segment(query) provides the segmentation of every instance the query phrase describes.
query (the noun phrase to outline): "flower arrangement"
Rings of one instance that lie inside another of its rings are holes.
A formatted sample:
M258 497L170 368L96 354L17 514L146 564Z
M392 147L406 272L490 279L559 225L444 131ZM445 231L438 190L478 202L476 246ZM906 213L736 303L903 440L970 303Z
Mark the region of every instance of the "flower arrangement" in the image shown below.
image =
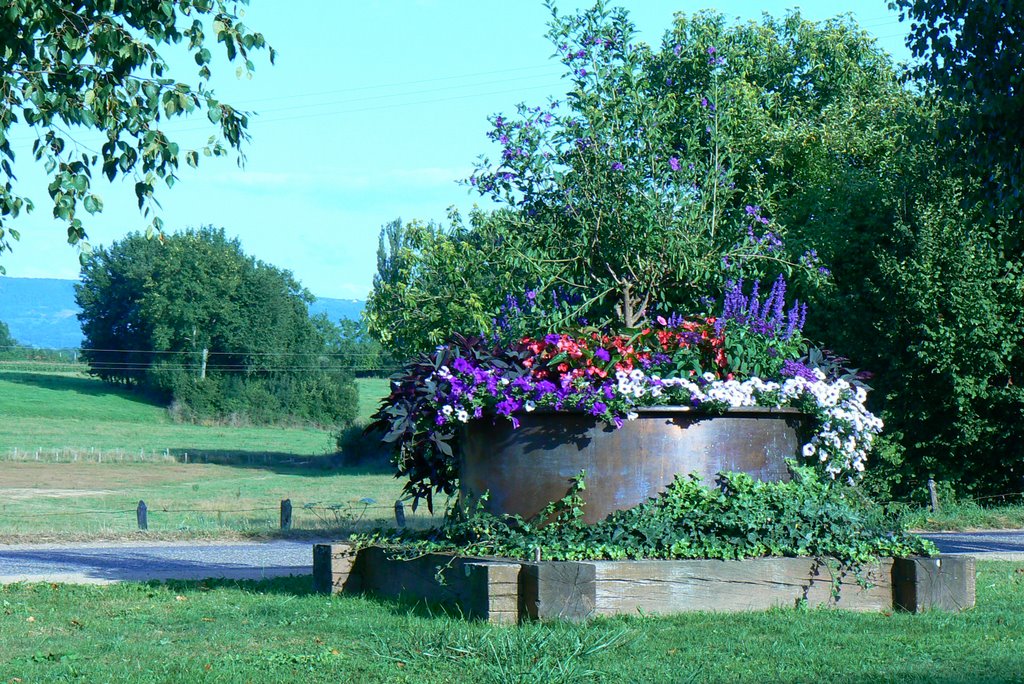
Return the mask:
M459 338L410 364L393 382L393 390L376 415L374 424L395 447L396 475L408 478L405 490L417 500L424 497L431 508L433 493L453 494L457 485L459 427L473 420L507 420L517 428L523 415L536 411L569 411L585 413L616 427L636 417L637 409L652 406L682 406L710 413L743 407L795 407L811 417L813 426L802 455L832 477L853 480L864 470L867 454L883 423L864 407L868 388L833 359L810 347L802 334L807 308L797 302L786 309L786 281L780 276L762 300L756 280L747 295L742 279L728 284L719 317L657 316L649 326L619 334L591 327L504 340L500 336Z

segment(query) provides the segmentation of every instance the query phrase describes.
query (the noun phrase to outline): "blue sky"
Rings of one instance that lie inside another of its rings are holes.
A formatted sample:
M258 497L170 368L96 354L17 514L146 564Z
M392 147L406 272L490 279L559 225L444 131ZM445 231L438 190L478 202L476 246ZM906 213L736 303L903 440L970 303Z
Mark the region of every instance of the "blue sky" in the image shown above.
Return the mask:
M293 0L289 2L252 0L244 21L264 33L280 54L273 67L260 55L253 80L236 80L233 66L216 63L213 85L223 100L254 112L245 168L230 160L203 159L199 169L182 168L178 185L159 194L167 231L202 225L222 226L256 257L290 271L316 296L364 299L370 288L380 227L395 217L443 220L451 204L467 211L477 199L456 181L468 176L479 154L494 153L485 137L488 115L514 109L516 102L541 103L564 92L560 66L544 36L548 14L539 0L495 2L490 0ZM904 28L884 0L813 2L645 0L625 3L645 42L657 44L675 14L709 8L744 21L798 7L807 18L818 20L849 12L899 61L910 57L903 45ZM13 224L23 236L0 260L11 277L76 278L79 253L64 242L65 228L50 217L44 174L29 161L30 131L11 131L20 160L15 168L22 193L36 200L37 210ZM108 184L97 174L96 188L106 204L103 213L87 221L91 243L105 245L147 225L136 208L131 182ZM210 133L201 122L176 121L165 128L184 147L199 147ZM168 53L179 79L194 82L195 66ZM558 6L563 13L591 3L565 1ZM92 147L98 136L81 135L78 141Z

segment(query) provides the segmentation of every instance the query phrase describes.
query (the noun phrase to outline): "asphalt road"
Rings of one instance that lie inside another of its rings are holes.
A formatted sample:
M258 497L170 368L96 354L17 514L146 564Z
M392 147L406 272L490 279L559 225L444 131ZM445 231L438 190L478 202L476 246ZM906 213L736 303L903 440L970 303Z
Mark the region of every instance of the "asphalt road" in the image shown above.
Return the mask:
M279 576L312 574L312 541L274 541L258 543L202 543L182 542L147 543L0 545L0 584L22 581L101 584L122 581L222 578L241 579L261 579Z
M173 543L0 545L0 584L24 581L102 584L121 581L222 578L241 579L259 579L280 576L312 574L312 541L275 541L259 543ZM924 535L935 542L943 553L974 555L983 559L1024 561L1024 530L965 533L931 533Z

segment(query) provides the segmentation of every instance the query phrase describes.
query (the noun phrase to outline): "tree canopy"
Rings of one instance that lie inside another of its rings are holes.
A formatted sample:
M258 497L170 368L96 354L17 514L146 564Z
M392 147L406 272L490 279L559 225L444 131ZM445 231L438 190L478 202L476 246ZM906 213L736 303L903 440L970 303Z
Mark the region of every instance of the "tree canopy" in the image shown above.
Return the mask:
M970 161L988 188L997 190L996 197L1003 201L1010 200L1024 217L1024 163L1024 101L1023 85L1024 59L1020 46L1024 28L1024 4L1012 1L970 0L949 1L895 0L889 6L900 11L902 19L912 19L907 44L918 61L912 74L945 101L955 106L942 120L942 134L954 137L961 161Z
M261 422L289 417L325 424L349 422L354 416L355 384L330 356L326 345L334 332L326 321L309 318L308 305L314 298L288 273L246 256L237 240L226 239L223 230L207 228L167 236L163 245L136 232L106 248L99 248L85 260L76 294L85 339L81 353L93 374L106 381L131 384L175 402L190 417L226 417L236 413Z
M214 56L210 49L219 43L229 61L240 61L239 74L252 74L252 52L268 48L271 62L275 55L262 34L245 27L237 3L224 0L165 0L158 2L134 0L10 0L0 12L0 167L0 254L11 248L10 239L19 237L13 222L22 211L32 210L34 202L18 192L13 161L29 150L17 150L12 134L20 126L35 135L29 155L43 166L50 179L48 190L54 218L66 223L68 240L72 245L86 239L88 229L81 213L95 214L103 210L103 200L94 187L95 170L110 180L123 176L133 178L139 208L150 221L148 230L161 231L162 223L155 211L158 185L173 186L181 162L197 167L201 156L222 156L232 149L239 150L247 137L248 115L219 100L208 85ZM201 149L182 149L163 129L168 120L203 112L215 132ZM172 74L160 48L182 45L197 65L198 84L192 87ZM84 146L74 137L79 130L100 132L106 138L98 151Z

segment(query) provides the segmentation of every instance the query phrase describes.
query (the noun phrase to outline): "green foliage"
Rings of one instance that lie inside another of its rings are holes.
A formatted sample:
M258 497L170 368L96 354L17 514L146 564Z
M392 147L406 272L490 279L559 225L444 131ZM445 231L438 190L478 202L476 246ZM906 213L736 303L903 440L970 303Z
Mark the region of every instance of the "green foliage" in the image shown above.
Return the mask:
M18 342L11 336L8 325L4 322L0 320L0 354L12 351L14 349L20 346Z
M268 48L272 62L275 54L261 35L242 24L240 8L223 0L174 0L112 3L11 0L0 13L0 88L4 95L0 110L0 162L6 179L0 187L0 253L10 248L8 237L19 238L10 224L22 211L32 211L33 201L17 194L12 166L16 154L8 134L20 124L29 127L38 134L30 152L50 177L49 191L54 218L66 224L69 243L75 244L87 237L79 209L93 215L103 210L103 200L93 189L93 173L98 167L108 180L126 176L134 181L139 207L145 217L153 216L148 230L161 232L162 222L154 213L157 184L174 185L181 161L195 168L201 156L221 156L247 141L248 115L219 100L207 85L213 57L207 44L214 37L229 61L240 61L238 73L250 76L255 68L250 54ZM201 149L184 149L162 130L167 122L194 112L204 112L216 132ZM194 87L170 77L168 64L157 49L182 44L198 66L199 83ZM107 135L99 153L84 152L66 131L75 128L91 129Z
M752 276L795 269L800 261L778 241L781 226L768 238L757 207L764 192L753 184L737 185L734 177L743 166L730 142L746 101L731 89L732 54L710 34L686 36L684 45L668 43L660 53L637 41L625 9L609 9L600 1L592 9L561 17L553 8L549 34L571 85L565 101L532 107L521 105L516 117L494 116L491 138L502 146L500 160L484 160L470 181L483 194L515 210L503 254L546 286L563 285L582 298L573 315L629 328L641 325L655 309L697 311L700 299L724 284L723 266Z
M1024 104L1020 96L1021 74L1024 69L1024 56L1015 48L1024 30L1024 6L1017 2L992 2L985 0L967 0L959 2L929 2L922 0L893 0L888 4L901 12L901 20L912 20L906 43L918 61L912 68L912 74L935 93L940 101L951 103L941 121L941 134L953 139L950 147L956 158L967 165L985 182L991 207L1004 212L1006 202L1014 205L1018 218L1022 218L1024 183L1024 135L1019 124L1024 118Z
M334 324L327 320L324 315L314 319L321 330L326 342L326 347L338 366L358 372L385 375L398 369L398 365L391 353L386 350L377 339L370 335L364 319L355 320L344 318Z
M894 253L881 255L881 271L897 305L878 321L877 329L888 349L902 350L892 358L889 376L881 379L889 393L886 409L888 427L899 436L907 485L921 493L925 478L930 476L955 487L962 493L980 494L1017 492L1024 472L1019 446L1024 436L1020 416L1024 401L1024 389L1017 383L1024 374L1024 272L1020 259L1000 247L1001 225L987 225L983 210L965 211L959 207L956 182L941 184L948 196L916 205L907 223L901 225L901 241Z
M349 375L337 369L327 356L324 322L309 319L307 307L312 298L289 274L245 255L237 240L228 240L222 230L205 229L172 235L158 242L136 233L91 255L82 268L82 283L75 287L85 339L81 353L92 374L106 381L130 384L173 401L180 416L185 419L228 418L265 422L287 418L321 424L346 424L356 417L356 389Z
M364 313L369 333L397 359L403 360L432 349L456 332L465 334L490 329L502 291L514 277L498 257L503 234L503 215L473 212L467 226L459 215L451 214L451 228L415 221L405 224L396 219L382 228L377 259L378 267Z
M546 560L738 558L769 556L827 556L855 566L883 556L903 556L936 552L931 543L903 532L898 520L859 498L856 490L822 480L812 468L791 466L793 479L789 482L760 482L743 473L722 473L715 487L704 487L696 477L678 477L661 495L629 510L616 512L592 526L582 524L584 502L578 493L585 488L585 473L574 478L567 496L528 521L515 516L498 517L482 511L464 512L456 510L443 527L425 532L378 533L357 538L358 543L394 545L404 553L453 550L464 554L528 558L540 547Z

